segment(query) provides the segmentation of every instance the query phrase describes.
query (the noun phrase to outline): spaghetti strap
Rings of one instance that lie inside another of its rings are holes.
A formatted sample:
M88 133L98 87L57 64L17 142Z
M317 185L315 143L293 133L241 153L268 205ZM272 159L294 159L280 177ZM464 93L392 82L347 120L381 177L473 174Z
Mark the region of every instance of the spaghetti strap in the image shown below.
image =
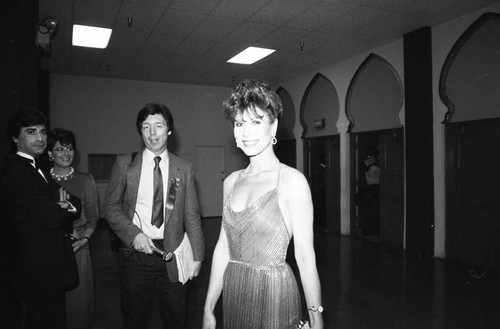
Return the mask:
M283 164L279 163L278 169L277 180L276 187L277 189L279 185L280 175L282 165Z
M277 177L276 186L275 188L277 196L278 196L278 201L279 199L279 188L278 188L279 186L280 176L282 164L280 163L279 162Z
M230 205L230 200L232 199L232 195L235 187L240 179L241 174L243 170L240 170L238 173L238 175L233 184L224 202L225 203L229 201L229 207Z

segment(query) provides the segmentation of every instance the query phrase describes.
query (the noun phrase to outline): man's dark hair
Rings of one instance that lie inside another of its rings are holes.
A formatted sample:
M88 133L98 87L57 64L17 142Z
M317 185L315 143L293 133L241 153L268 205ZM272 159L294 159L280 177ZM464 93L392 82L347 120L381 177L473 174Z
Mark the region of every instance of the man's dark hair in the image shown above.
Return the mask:
M154 103L148 103L139 111L136 122L136 126L139 133L142 137L142 124L146 119L150 115L161 114L164 118L166 122L169 132L173 132L174 128L174 121L170 111L165 105Z
M18 137L20 133L22 128L37 125L44 125L47 129L47 119L45 115L39 111L32 108L23 108L15 113L9 120L7 126L7 137L9 152L16 152L17 148L16 144L14 143L13 138Z

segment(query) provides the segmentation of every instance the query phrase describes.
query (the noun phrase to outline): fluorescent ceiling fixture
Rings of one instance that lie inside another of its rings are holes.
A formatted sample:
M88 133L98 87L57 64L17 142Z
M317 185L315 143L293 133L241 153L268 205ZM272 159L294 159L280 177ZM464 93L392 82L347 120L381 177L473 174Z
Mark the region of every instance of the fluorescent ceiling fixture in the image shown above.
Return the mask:
M77 46L103 49L107 47L112 31L112 29L95 27L82 25L73 24L73 37L72 42L73 46Z
M276 50L271 49L255 47L249 47L227 61L228 63L245 64L252 64L273 53Z

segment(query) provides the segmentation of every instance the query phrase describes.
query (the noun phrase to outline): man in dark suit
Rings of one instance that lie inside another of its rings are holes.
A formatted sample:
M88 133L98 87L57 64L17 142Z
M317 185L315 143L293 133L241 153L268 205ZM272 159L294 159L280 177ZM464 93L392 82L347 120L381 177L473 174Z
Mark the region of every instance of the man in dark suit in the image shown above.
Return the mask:
M75 197L71 197L53 181L49 175L38 168L38 157L45 151L47 140L46 117L41 113L32 109L23 109L14 114L8 123L7 137L10 143L10 153L0 173L0 195L4 233L3 264L7 269L2 270L2 289L1 294L7 303L2 303L2 308L7 314L0 321L8 323L7 328L64 328L65 304L65 291L72 289L78 284L78 277L74 255L68 235L72 229L72 220L78 218L82 203Z
M204 255L204 242L192 165L167 150L167 141L173 130L173 117L165 105L149 103L139 111L136 122L137 129L143 140L145 147L142 152L119 156L114 165L106 192L104 203L105 217L111 227L124 244L125 248L121 248L119 260L122 291L122 308L124 328L147 328L154 296L158 296L158 304L164 328L183 328L185 323L185 307L186 293L185 286L178 281L178 269L176 261L172 254L181 243L186 232L192 246L194 265L187 277L191 278L198 275ZM153 250L163 252L164 257Z

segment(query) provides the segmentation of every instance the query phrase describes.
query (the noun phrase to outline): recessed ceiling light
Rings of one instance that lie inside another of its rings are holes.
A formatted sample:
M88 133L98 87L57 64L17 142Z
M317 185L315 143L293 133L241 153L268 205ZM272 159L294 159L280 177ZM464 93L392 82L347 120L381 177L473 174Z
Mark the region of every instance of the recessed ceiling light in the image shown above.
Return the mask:
M227 61L228 63L245 64L252 64L271 54L276 51L273 49L262 48L256 47L249 47Z
M73 34L72 45L77 46L103 49L107 47L113 29L103 28L83 25L73 24Z

